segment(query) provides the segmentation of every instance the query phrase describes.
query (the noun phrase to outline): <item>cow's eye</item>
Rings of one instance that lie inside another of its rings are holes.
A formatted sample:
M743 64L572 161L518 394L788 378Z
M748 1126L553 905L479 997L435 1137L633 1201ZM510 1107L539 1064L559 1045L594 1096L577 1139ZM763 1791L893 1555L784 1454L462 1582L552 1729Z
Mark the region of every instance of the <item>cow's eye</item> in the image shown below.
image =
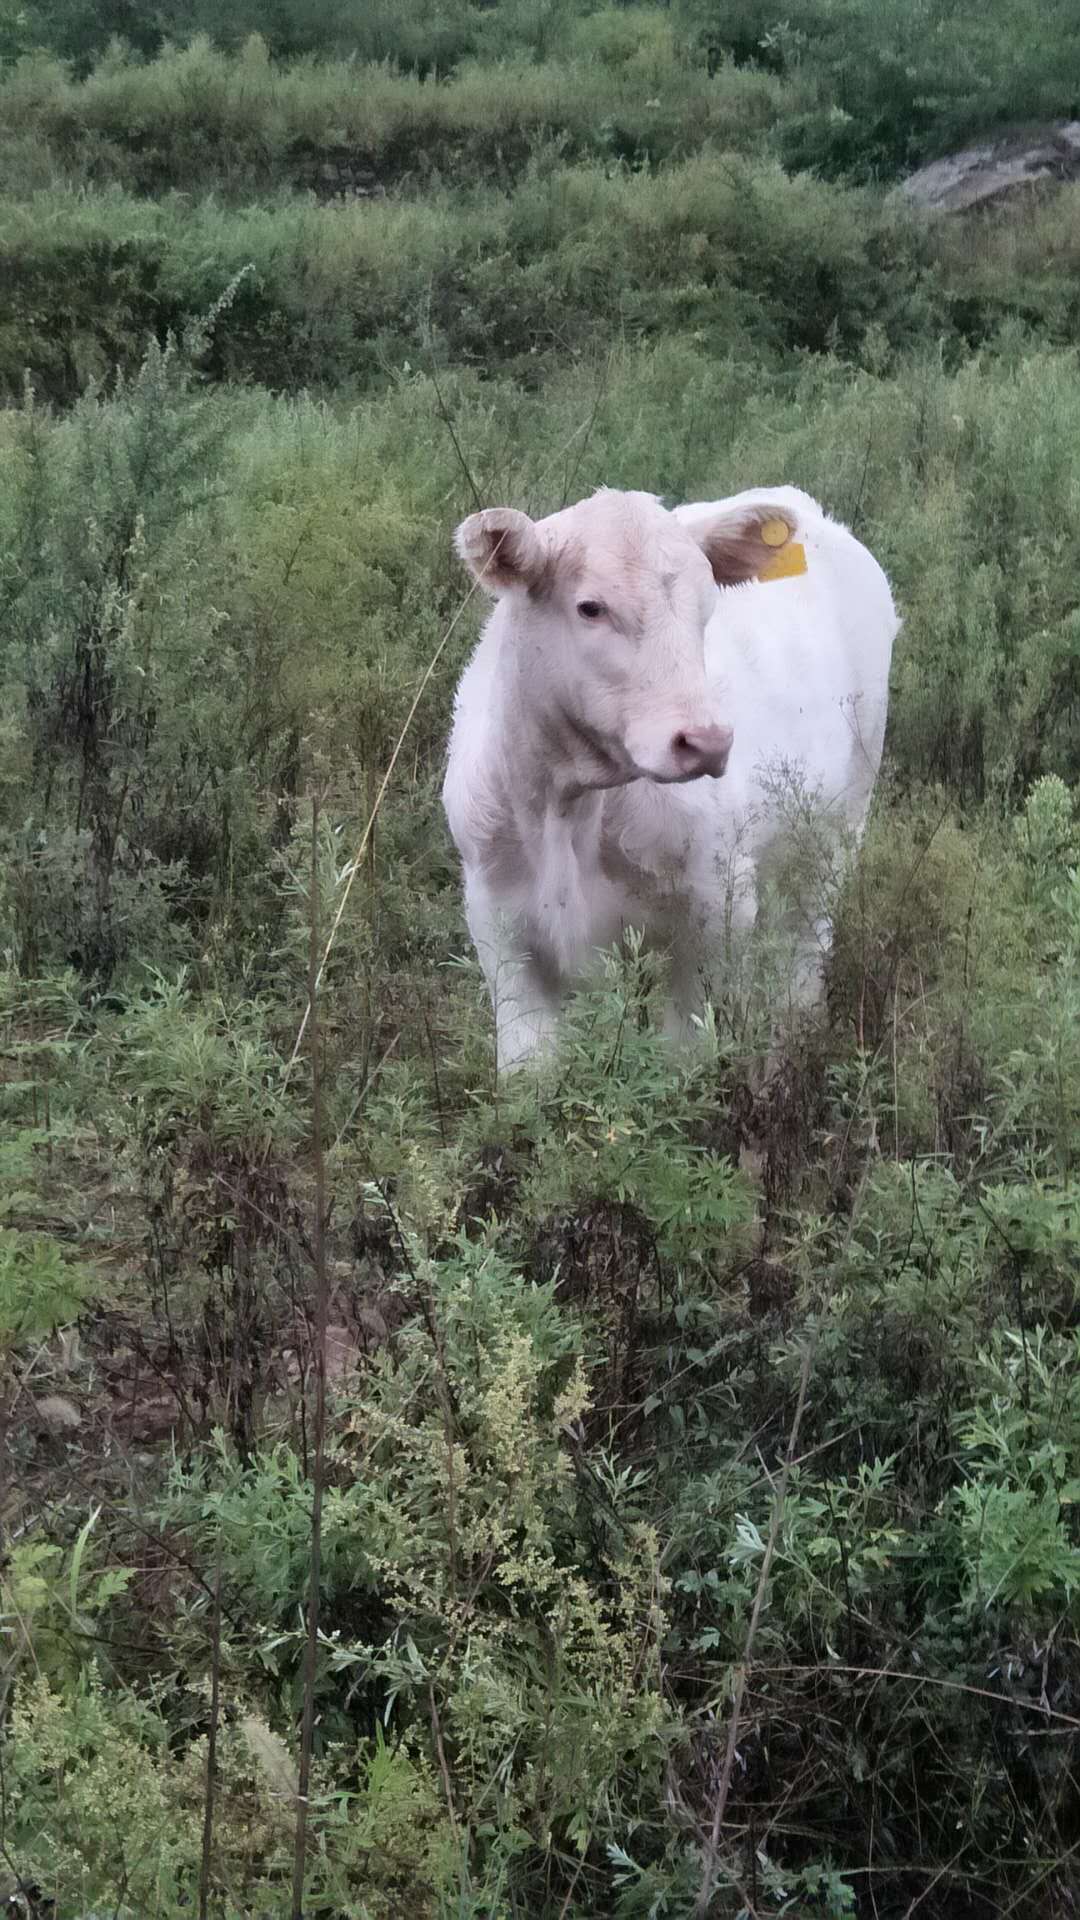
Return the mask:
M605 611L603 604L595 600L588 599L577 602L577 613L584 619L588 621L595 621L601 618Z

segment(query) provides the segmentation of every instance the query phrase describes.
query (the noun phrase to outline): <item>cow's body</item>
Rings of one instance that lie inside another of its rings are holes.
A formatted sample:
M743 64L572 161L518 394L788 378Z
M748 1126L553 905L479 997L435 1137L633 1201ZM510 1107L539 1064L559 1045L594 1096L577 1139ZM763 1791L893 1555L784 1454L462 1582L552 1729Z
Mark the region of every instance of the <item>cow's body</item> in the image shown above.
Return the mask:
M495 1004L500 1069L520 1064L549 1044L567 991L630 926L671 953L671 1034L684 1035L702 1005L731 928L749 925L756 912L758 875L791 832L793 789L815 797L814 815L846 835L861 829L882 755L891 649L898 623L886 578L868 551L803 493L776 488L666 513L650 496L604 493L537 524L503 509L471 517L458 532L463 556L500 600L459 686L444 791L446 813L463 861L468 922ZM820 966L821 926L803 929L800 993Z

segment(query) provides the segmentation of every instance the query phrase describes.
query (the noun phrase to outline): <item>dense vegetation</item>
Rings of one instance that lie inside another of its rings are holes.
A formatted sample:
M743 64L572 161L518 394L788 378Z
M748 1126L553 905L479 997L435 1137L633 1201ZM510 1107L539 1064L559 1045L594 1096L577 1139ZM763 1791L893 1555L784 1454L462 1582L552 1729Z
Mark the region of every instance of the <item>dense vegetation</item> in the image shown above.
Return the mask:
M1005 118L1075 113L1080 24L1065 4L836 0L591 8L581 0L205 5L0 4L0 1419L5 1443L0 1878L26 1916L289 1916L305 1710L314 1711L303 1912L321 1920L690 1920L702 1916L1065 1918L1080 1899L1080 364L1080 191L954 225L921 222L887 191L905 167ZM657 974L632 951L575 1008L558 1065L542 1082L495 1088L489 1018L467 942L438 793L450 691L477 628L449 535L476 500L547 510L604 482L693 499L784 480L805 486L870 542L902 603L886 769L854 871L805 870L836 916L826 1014L798 1025L782 1015L783 952L764 936L730 983L697 1065L673 1065L648 1022ZM319 1638L307 1672L315 1483L322 1497ZM319 1471L320 1358L329 1402Z

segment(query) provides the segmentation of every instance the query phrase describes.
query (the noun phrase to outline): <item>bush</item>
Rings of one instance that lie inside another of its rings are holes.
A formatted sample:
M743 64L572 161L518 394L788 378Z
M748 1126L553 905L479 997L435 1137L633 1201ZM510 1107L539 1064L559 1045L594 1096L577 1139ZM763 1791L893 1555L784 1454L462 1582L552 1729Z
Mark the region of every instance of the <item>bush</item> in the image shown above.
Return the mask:
M208 348L207 372L275 387L383 386L403 369L453 364L511 371L528 385L620 334L632 339L689 336L708 352L776 365L791 352L856 354L870 331L887 352L907 345L942 308L925 276L926 245L908 218L767 167L709 156L644 181L597 165L535 170L510 200L489 192L435 195L423 203L376 202L317 209L299 200L231 213L210 201L195 209L177 202L152 208L115 192L78 198L47 192L12 210L6 241L0 207L0 249L18 257L17 299L0 340L0 376L12 393L21 389L25 362L49 398L68 400L109 355L130 368L142 349L142 330L198 321L234 280L236 292ZM109 295L104 302L81 283L87 275L95 288L107 264ZM36 316L50 312L49 328L37 332Z
M44 171L139 193L212 192L235 202L292 189L309 190L322 200L361 198L402 186L511 184L536 154L565 159L598 157L646 167L680 159L714 142L726 149L760 149L776 119L780 90L765 76L725 69L711 77L683 60L669 30L620 12L582 21L574 47L559 45L551 62L528 63L510 45L502 61L467 62L447 81L349 60L273 65L263 40L253 36L236 55L222 54L204 36L142 64L112 54L79 82L46 58L27 59L0 78L9 175L35 185ZM595 113L597 81L604 87L606 113Z

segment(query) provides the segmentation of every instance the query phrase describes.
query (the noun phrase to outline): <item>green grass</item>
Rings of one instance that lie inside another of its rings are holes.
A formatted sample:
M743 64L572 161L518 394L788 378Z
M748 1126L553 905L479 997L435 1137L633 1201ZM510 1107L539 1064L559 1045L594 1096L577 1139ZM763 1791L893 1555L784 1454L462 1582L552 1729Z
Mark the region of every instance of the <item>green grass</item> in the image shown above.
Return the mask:
M315 893L322 938L341 907L318 1006L332 1337L306 1913L374 1920L697 1920L733 1697L774 1521L709 1912L819 1920L1067 1916L1076 1887L1080 1439L1076 1331L1080 1114L1080 389L1075 342L1076 188L1024 213L923 226L882 191L883 176L1006 113L1069 111L1071 19L1002 0L982 12L801 0L796 10L525 6L353 9L162 15L222 39L159 52L156 26L129 22L147 61L100 52L101 9L0 14L0 58L48 46L4 71L0 289L0 1433L12 1463L3 1510L3 1855L39 1914L189 1915L252 1916L289 1916L312 1500L314 1117L304 1019ZM801 873L836 919L826 1013L781 1030L778 1065L762 1080L784 956L766 936L727 985L699 1065L673 1066L650 1023L657 969L631 954L572 1009L556 1069L538 1084L494 1085L491 1032L438 795L453 686L478 627L450 541L476 499L546 512L605 483L689 499L782 482L805 487L871 544L901 605L884 775L854 874ZM401 744L374 834L365 836L380 781Z

